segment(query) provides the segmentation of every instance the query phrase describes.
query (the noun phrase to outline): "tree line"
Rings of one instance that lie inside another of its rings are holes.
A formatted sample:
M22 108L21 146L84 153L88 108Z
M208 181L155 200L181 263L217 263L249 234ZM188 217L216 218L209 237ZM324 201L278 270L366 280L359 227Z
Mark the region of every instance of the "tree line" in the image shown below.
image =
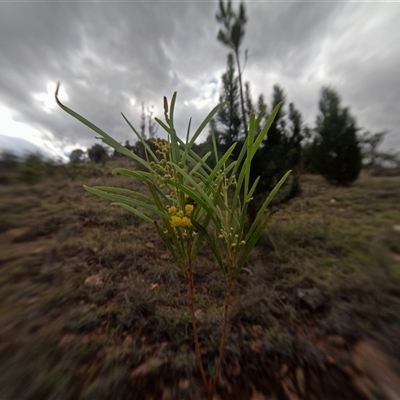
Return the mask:
M251 114L256 114L259 133L275 106L281 104L280 109L252 163L251 178L253 182L260 175L260 180L255 194L255 198L271 190L287 170L291 169L293 173L280 194L280 201L285 201L297 195L300 191L300 176L303 172L322 174L331 184L348 185L357 180L364 161L372 174L378 174L385 163L399 164L399 154L379 152L378 148L387 133L383 131L375 133L367 132L361 134L355 118L348 107L343 106L341 97L334 88L327 86L321 88L316 121L313 128L306 126L302 114L293 102L289 102L285 91L278 83L272 87L272 96L268 105L263 94L253 99L249 82L243 82L243 72L247 59L248 50L242 51L242 47L247 19L245 4L241 2L237 11L233 9L231 0L219 0L219 8L215 17L221 27L216 38L228 49L226 71L222 74L219 101L227 103L210 123L210 133L204 142L195 147L201 156L213 149L212 135L214 135L218 153L224 153L233 143L237 143L231 160L237 159L247 135L248 123ZM86 150L76 149L70 153L70 162L74 164L88 160L104 165L107 159L121 156L116 152L110 153L105 147L98 143ZM157 132L158 126L153 118L154 106L146 106L142 103L139 134L150 145ZM140 140L133 144L126 140L125 147L143 156L145 150ZM0 166L15 164L15 156L4 153L0 160ZM31 163L32 156L26 160Z
M241 57L247 19L245 5L241 2L237 11L233 9L231 0L220 0L216 20L221 26L216 39L229 49L227 57L227 67L221 78L220 101L227 103L210 123L210 133L205 142L197 146L200 156L213 149L211 131L215 136L218 153L224 153L233 143L237 143L233 156L233 160L238 156L247 135L247 124L251 114L255 113L259 122L259 132L276 105L281 104L280 109L266 137L254 158L251 174L253 182L260 175L260 179L255 197L271 190L287 170L292 169L291 177L281 194L281 201L288 200L300 192L300 173L307 172L322 174L329 182L340 185L349 185L357 179L361 170L363 158L367 161L370 169L376 171L379 163L396 159L393 155L385 155L377 150L387 132L370 133L366 132L360 137L356 120L349 108L342 105L341 97L334 88L327 86L321 88L318 111L315 127L311 128L305 125L302 114L293 102L289 102L283 88L278 84L273 86L271 102L268 106L262 93L254 102L249 82L243 82L243 72L247 57L247 50L244 51L244 64ZM147 108L147 116L143 103L140 130L144 140L155 136L155 127L151 108ZM89 159L101 161L105 152L96 145L89 150ZM133 147L127 141L125 146L133 151L140 152L144 150L138 142ZM144 132L148 121L148 137ZM102 157L95 157L102 152Z

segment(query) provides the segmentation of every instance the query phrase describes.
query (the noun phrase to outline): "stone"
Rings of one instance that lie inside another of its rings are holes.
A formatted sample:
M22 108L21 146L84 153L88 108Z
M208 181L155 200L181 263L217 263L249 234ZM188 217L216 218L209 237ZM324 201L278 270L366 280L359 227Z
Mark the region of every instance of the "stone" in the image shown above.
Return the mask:
M77 335L71 334L65 334L62 338L58 344L59 347L64 347L70 344L75 340L76 336Z
M345 345L345 340L342 336L336 335L332 335L328 337L328 342L335 347L339 348L343 348Z
M150 372L152 372L164 364L164 361L159 358L153 357L152 357L132 371L131 375L129 376L132 378L136 378L136 377L145 375Z
M99 274L95 274L86 278L84 282L84 285L90 287L98 288L102 287L104 283L100 275Z
M24 236L26 236L30 230L30 228L25 227L22 227L18 228L14 228L9 230L5 233L12 242L17 242L23 240Z
M327 299L325 297L320 290L316 288L311 289L297 289L297 296L301 304L305 306L312 311L317 311L323 308Z
M303 370L301 367L297 367L295 371L297 386L300 392L304 397L305 395L305 375Z
M203 310L199 309L195 311L194 315L197 321L201 323L204 322L205 318L205 314Z
M253 389L252 396L251 394L250 400L267 400L267 399L263 393L256 391L258 390Z
M131 345L133 341L133 337L131 335L127 335L123 343L123 346L127 346Z

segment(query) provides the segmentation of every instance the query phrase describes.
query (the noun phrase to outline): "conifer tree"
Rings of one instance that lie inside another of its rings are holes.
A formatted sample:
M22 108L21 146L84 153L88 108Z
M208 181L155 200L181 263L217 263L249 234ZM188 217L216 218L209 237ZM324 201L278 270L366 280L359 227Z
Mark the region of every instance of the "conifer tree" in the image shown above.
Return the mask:
M223 25L224 29L220 29L217 38L222 43L233 50L235 57L238 71L240 98L241 110L244 132L247 136L247 120L242 80L242 70L239 55L241 46L245 32L244 28L247 20L244 4L241 1L239 8L239 12L237 13L232 10L232 5L231 0L228 0L226 7L223 0L219 0L219 11L216 15L216 20Z
M286 111L286 96L283 89L278 85L274 85L271 106L272 111L278 103L282 103L279 111L262 146L255 155L254 163L252 167L252 178L253 182L260 175L260 179L255 194L255 201L258 195L260 195L271 190L288 169L292 169L291 179L287 181L282 189L281 197L276 200L285 201L296 195L300 191L299 181L301 154L301 142L303 138L303 126L301 114L295 107L293 103L289 103L289 112ZM260 112L266 112L266 105L261 95L258 102L258 108ZM249 209L257 208L256 200L254 206Z
M347 185L357 179L362 165L362 160L361 151L357 135L357 129L355 119L351 115L348 108L341 107L341 99L337 92L331 88L327 87L323 87L321 91L321 95L319 103L319 113L317 117L315 129L316 133L314 149L315 169L329 181L342 185Z
M228 101L227 105L219 110L211 125L211 129L213 129L216 135L218 145L223 154L233 143L240 141L241 137L240 137L242 122L239 110L240 100L238 79L235 75L235 69L233 55L229 54L227 58L227 70L222 76L222 86L220 94L220 102Z

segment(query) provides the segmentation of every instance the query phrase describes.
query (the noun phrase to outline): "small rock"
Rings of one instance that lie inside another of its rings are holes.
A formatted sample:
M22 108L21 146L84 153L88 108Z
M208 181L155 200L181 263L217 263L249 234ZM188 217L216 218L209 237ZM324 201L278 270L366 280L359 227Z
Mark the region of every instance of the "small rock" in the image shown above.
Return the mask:
M90 276L84 280L84 285L90 287L94 287L98 288L103 286L104 283L100 275L98 274Z
M76 335L72 334L65 334L62 338L58 344L59 347L66 347L64 346L68 345L74 341L76 337Z
M190 387L190 383L189 379L180 379L178 384L179 390L186 390Z
M295 373L296 377L297 385L301 394L304 396L305 396L305 377L303 369L301 367L297 367Z
M154 247L154 243L150 242L146 242L145 245L147 248L153 249Z
M289 369L288 365L285 362L281 367L279 373L281 377L284 377L287 373Z
M400 225L394 225L393 228L396 232L400 232Z
M89 334L86 334L82 336L81 341L82 344L88 344L91 340L91 338Z
M123 343L123 346L128 346L132 344L133 340L133 339L131 335L127 335Z
M251 343L250 347L252 351L256 353L260 353L262 345L262 344L261 340L255 340Z
M169 260L170 257L168 253L164 253L160 255L160 258L163 260Z
M263 393L256 391L258 390L253 389L252 396L251 394L250 400L267 400L267 399Z
M362 395L363 395L369 399L373 399L374 398L373 394L374 386L372 382L369 378L364 375L362 376L353 376L352 381L353 385L358 392Z
M227 369L227 375L232 377L236 377L240 375L241 371L241 368L239 362L236 360L234 364L235 365L230 365Z
M136 378L137 376L144 375L148 373L153 371L159 367L164 364L164 361L158 358L154 357L153 357L148 360L142 364L133 371L132 372L130 376L132 378Z
M252 330L255 336L261 336L263 333L263 327L260 325L252 325Z
M392 368L392 362L394 362L390 356L384 353L378 344L367 340L359 342L355 347L351 357L351 361L353 365L357 370L370 377L380 388L389 400L397 400L396 393L400 393L400 379ZM364 381L365 382L356 382L361 389L368 386L371 387L372 383Z
M188 352L190 348L188 344L187 343L183 343L179 346L178 351L182 353L186 353Z
M328 342L332 345L338 348L343 348L345 344L345 339L342 337L338 335L332 335L328 337Z
M17 242L23 239L26 234L30 231L30 228L25 227L22 227L18 228L14 228L7 231L6 232L5 234L8 236L11 241L16 242Z
M157 288L159 285L158 283L154 283L150 285L149 290L151 291Z
M332 365L336 364L336 362L334 358L330 355L327 355L326 358L327 363L332 364Z
M194 314L197 321L200 322L204 322L205 318L205 313L201 309L197 309L199 310L196 310Z
M300 398L297 393L294 385L291 378L288 376L286 376L282 381L281 383L285 393L289 400L300 400Z
M298 289L297 292L297 296L301 303L311 310L312 311L316 311L324 307L326 301L325 297L319 289L315 288L311 289Z
M32 254L36 254L35 255L43 253L43 252L45 249L45 247L43 246L36 248L33 252Z
M39 297L35 296L33 297L32 297L27 300L27 304L30 305L37 303L37 302L39 299Z

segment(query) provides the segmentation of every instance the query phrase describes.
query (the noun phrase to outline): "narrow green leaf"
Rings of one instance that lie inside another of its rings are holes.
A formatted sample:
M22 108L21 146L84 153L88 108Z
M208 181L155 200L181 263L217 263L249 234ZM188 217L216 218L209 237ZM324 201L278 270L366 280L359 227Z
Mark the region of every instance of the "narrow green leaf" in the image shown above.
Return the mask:
M139 192L134 191L127 189L115 187L97 186L92 187L92 188L112 193L122 194L139 198L146 201L153 202L153 199Z
M121 114L127 123L136 135L138 139L143 145L146 150L152 157L154 161L154 162L159 163L159 159L158 158L151 149L143 138L137 131L133 126L128 120L122 112L121 113Z
M206 239L209 244L212 251L222 271L225 275L226 271L224 267L223 261L221 257L221 253L218 248L216 244L216 239L211 237L207 230L200 224L196 221L192 220L193 225L201 234Z
M103 142L107 144L119 152L133 159L141 164L146 168L151 171L153 170L148 162L144 160L137 156L137 155L120 144L98 127L74 111L66 106L62 104L58 98L59 84L58 84L56 89L55 98L58 105L66 112L91 129L97 133L102 137Z
M252 159L254 155L257 150L261 144L261 143L265 136L268 132L276 116L277 115L282 104L282 102L279 102L271 114L268 118L265 125L264 126L260 133L257 137L256 142L255 140L252 150L251 157Z
M248 242L246 241L245 247L243 252L237 264L237 269L235 275L235 280L243 267L248 257L260 238L265 229L269 222L275 212L274 211L270 213L269 214L266 218L258 227L255 231L250 238Z
M222 157L217 163L210 175L208 181L210 183L213 181L218 172L220 172L225 163L231 155L235 147L236 147L237 143L234 143L225 153Z
M248 232L245 240L248 241L255 230L265 210L273 199L280 188L286 180L292 171L290 169L281 179L270 193L268 197L266 199L258 212L256 217L251 226Z
M150 218L136 209L126 204L117 202L113 202L115 203L110 203L110 205L114 205L119 206L135 214L142 219L147 222L151 224L153 224L154 221Z
M229 103L227 102L222 102L213 108L212 110L203 121L200 125L198 129L197 129L190 142L190 147L192 147L192 146L205 127L211 120L216 113L217 113L219 109Z
M170 240L170 237L165 234L163 228L158 225L156 221L154 221L154 225L158 233L175 261L179 270L181 270L181 272L184 272L185 267L183 263L182 257L179 257L176 252L175 249Z
M91 193L111 201L119 203L123 203L128 205L140 207L145 209L161 217L165 217L165 213L161 212L156 208L148 204L141 201L123 196L108 193L104 191L88 187L84 185L84 189Z
M181 168L177 165L171 164L173 163L168 163L182 175L186 181L190 183L200 196L195 195L202 198L201 202L206 204L206 209L211 208L219 219L223 219L221 213L219 209L215 207L211 200L209 195L205 193L202 187L190 176ZM183 185L179 184L179 189L186 194L185 190L190 190ZM174 186L177 186L178 182L168 181L168 183Z

